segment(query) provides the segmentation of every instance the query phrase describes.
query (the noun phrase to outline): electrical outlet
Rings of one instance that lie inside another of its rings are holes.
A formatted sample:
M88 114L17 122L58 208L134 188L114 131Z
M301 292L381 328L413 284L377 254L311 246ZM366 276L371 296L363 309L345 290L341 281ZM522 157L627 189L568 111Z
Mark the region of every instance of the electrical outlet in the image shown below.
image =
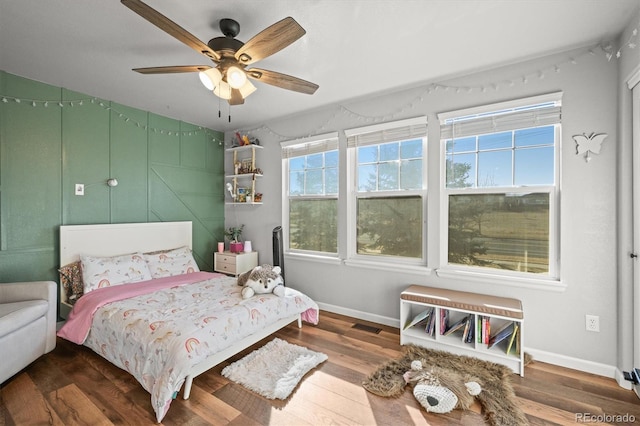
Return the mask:
M594 332L598 332L600 331L599 326L599 316L591 315L587 315L585 316L586 322L586 330L589 331Z
M83 196L84 194L84 184L75 184L75 195Z

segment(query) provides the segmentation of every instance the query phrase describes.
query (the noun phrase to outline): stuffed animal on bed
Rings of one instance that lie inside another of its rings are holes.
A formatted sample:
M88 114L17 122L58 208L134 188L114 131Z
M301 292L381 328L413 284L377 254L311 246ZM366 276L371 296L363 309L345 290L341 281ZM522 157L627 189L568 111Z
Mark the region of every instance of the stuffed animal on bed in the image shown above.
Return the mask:
M278 266L272 266L264 263L263 265L257 266L251 270L239 275L237 282L239 286L243 286L242 293L243 300L251 297L255 294L263 294L272 293L279 297L283 296L285 292L283 279L281 275L281 268Z
M404 374L405 383L414 384L413 392L414 396L418 401L428 412L441 413L447 413L456 408L464 409L468 409L474 401L474 397L481 393L481 388L480 384L461 374L455 371L438 367L423 368L423 363L426 364L426 361L414 360L411 364L411 370Z

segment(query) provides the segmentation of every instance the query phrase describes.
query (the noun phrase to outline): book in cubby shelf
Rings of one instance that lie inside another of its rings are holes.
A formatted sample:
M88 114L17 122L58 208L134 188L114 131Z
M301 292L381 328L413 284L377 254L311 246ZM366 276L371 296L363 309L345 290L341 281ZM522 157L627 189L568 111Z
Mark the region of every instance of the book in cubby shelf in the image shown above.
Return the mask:
M407 323L404 328L405 330L412 327L423 324L426 326L430 317L434 310L432 307L430 307L420 312L416 315L409 321Z
M494 332L489 339L488 343L487 348L491 348L503 341L508 341L505 351L508 355L517 338L519 325L515 322L507 322Z
M475 334L474 321L474 314L469 314L464 316L452 325L446 329L443 335L447 336L457 331L462 331L462 341L465 343L472 343Z

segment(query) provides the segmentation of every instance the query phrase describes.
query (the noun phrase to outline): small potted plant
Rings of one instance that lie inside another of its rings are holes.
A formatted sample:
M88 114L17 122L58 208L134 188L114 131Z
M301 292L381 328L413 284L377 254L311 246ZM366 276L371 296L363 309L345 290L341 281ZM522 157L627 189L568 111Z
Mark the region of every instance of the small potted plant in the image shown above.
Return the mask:
M230 251L233 253L239 253L243 251L243 244L240 240L244 227L244 223L239 227L229 227L225 232L225 236L229 239L230 245Z

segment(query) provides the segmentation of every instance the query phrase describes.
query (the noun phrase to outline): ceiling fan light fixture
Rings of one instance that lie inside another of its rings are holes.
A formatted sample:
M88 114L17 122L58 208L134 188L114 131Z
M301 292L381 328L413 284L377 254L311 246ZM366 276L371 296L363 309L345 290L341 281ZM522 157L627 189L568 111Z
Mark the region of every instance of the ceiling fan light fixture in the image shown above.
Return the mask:
M232 90L231 86L227 83L223 81L220 81L216 86L213 91L215 95L222 99L227 100L231 99Z
M210 68L205 71L200 71L199 76L200 80L205 87L209 90L214 90L214 87L218 86L218 85L222 79L222 76L220 72L217 68Z
M243 86L239 88L240 94L241 94L243 99L247 98L250 95L255 91L256 91L256 88L248 79Z
M239 89L243 87L247 81L247 77L245 72L240 68L236 66L232 66L227 69L226 75L226 79L228 83L231 87L235 89Z

